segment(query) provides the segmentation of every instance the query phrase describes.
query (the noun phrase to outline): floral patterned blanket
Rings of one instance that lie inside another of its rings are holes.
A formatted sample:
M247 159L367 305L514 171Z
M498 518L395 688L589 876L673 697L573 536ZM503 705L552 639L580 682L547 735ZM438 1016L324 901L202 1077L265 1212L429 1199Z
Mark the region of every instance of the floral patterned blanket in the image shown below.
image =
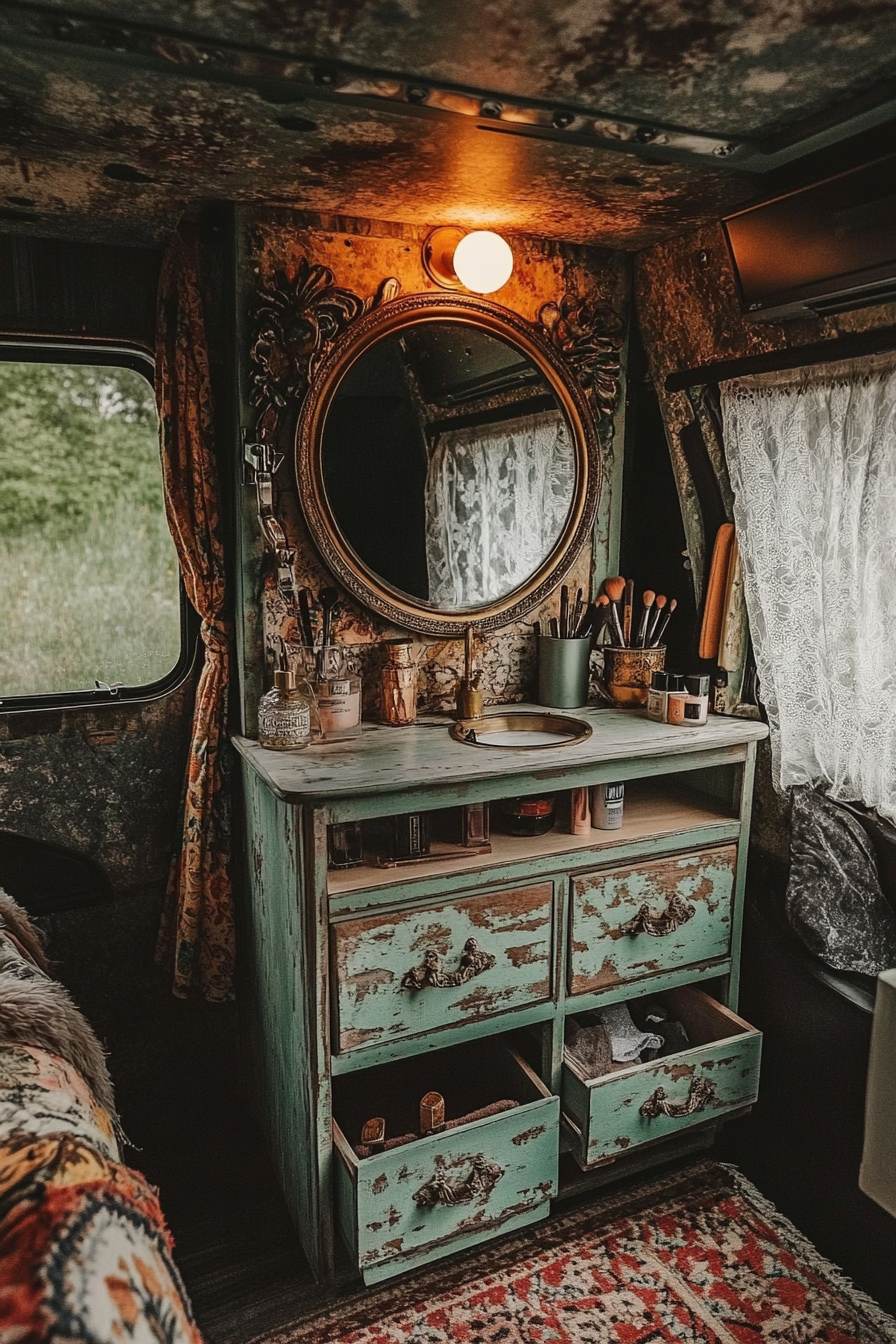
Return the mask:
M7 1009L12 999L10 973L20 982L45 975L0 919L0 959L6 968L0 979L0 1344L34 1344L38 1341L76 1341L87 1344L202 1344L172 1253L172 1244L155 1192L139 1174L121 1163L115 1122L71 1063L41 1048L18 1042L10 1043L4 1030L4 982L7 987Z

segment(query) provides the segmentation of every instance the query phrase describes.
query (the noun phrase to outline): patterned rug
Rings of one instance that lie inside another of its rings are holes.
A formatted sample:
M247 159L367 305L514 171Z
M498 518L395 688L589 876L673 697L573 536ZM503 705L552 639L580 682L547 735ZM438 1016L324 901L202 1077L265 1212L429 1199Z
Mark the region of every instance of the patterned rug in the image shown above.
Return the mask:
M849 1282L733 1167L702 1161L684 1171L592 1200L585 1206L478 1251L343 1300L280 1333L263 1336L264 1344L524 1344L773 1344L896 1344L896 1322Z

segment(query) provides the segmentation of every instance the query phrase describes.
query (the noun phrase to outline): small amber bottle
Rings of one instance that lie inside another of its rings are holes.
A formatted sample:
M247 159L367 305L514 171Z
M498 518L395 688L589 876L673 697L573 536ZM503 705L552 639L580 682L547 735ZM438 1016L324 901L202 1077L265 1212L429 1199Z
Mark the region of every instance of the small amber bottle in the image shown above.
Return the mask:
M298 678L294 670L277 669L274 673L274 686L260 700L258 716L259 744L270 749L279 750L293 750L307 747L312 739L312 713L315 704L313 692L304 677Z

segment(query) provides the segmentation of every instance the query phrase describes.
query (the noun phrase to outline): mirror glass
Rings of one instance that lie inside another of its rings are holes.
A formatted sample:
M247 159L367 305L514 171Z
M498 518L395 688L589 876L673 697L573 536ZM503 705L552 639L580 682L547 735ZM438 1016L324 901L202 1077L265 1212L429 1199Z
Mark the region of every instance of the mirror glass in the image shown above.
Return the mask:
M437 612L486 607L516 590L544 564L563 535L576 494L576 460L572 432L561 404L546 377L520 348L464 320L414 322L369 344L341 376L327 407L321 434L321 475L329 509L346 545L383 584Z

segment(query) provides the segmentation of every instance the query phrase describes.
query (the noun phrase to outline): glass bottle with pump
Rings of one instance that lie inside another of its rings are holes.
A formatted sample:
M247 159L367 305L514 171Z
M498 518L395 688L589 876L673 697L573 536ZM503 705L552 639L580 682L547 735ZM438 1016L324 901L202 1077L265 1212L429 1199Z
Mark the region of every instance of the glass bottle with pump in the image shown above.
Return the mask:
M259 745L276 750L293 750L307 747L312 741L312 720L316 712L314 693L306 678L292 669L277 668L274 672L274 686L261 698L258 715Z

